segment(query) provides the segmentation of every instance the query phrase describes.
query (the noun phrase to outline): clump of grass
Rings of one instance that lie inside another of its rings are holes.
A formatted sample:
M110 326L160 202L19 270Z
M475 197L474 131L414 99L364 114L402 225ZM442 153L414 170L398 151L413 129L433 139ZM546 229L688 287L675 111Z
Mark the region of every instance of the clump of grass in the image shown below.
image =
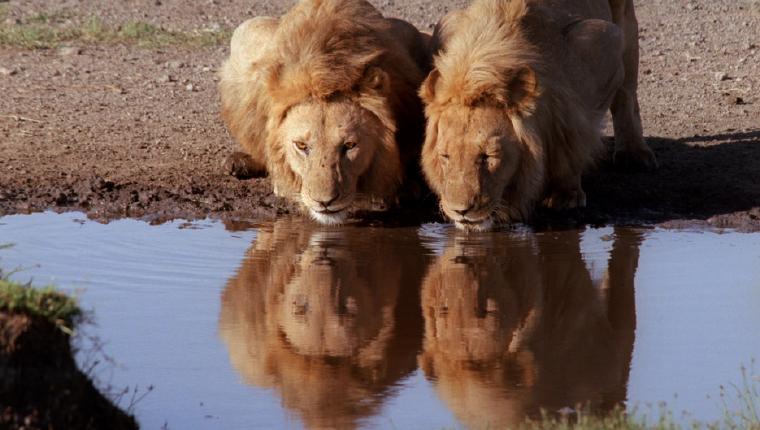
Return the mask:
M34 288L29 284L22 284L9 280L0 269L0 312L23 314L44 318L50 321L67 334L71 335L76 325L84 315L78 304L76 299L56 290L54 287Z
M119 44L117 43L134 44L147 48L177 45L200 46L214 46L222 44L229 40L232 33L230 29L186 31L170 31L145 22L131 21L117 26L109 25L96 17L91 17L79 23L62 23L59 17L40 13L19 24L10 24L0 23L0 46L9 46L30 49L46 49L59 47L64 44L79 43L89 44L104 43Z
M760 391L757 382L760 382L760 378L755 372L755 361L753 360L749 368L741 366L742 382L738 384L732 384L720 387L720 395L721 405L724 411L723 424L723 428L734 429L745 429L760 430Z
M760 430L760 376L755 372L754 359L749 368L741 366L741 383L720 387L720 407L723 412L723 417L713 422L702 422L694 421L684 425L676 420L673 413L665 403L661 403L652 420L639 410L626 411L622 408L617 408L610 413L602 416L581 412L561 417L544 413L541 420L526 422L517 428L521 430L678 430L682 429L729 430Z
M677 430L681 428L672 418L672 414L664 405L660 405L660 410L657 421L653 423L649 423L646 416L639 415L636 411L628 412L620 406L609 413L601 416L595 414L582 412L568 416L562 417L551 416L545 413L540 421L529 421L520 426L519 430Z

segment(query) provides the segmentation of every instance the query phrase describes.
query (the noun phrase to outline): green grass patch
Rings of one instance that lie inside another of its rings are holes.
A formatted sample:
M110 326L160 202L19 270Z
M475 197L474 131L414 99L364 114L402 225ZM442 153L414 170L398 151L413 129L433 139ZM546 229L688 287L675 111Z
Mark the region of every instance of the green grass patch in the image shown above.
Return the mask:
M67 333L72 334L75 327L80 320L83 314L75 298L58 291L54 287L34 288L29 284L22 284L8 280L0 270L0 311L11 313L23 314L45 318Z
M0 46L18 47L29 49L49 49L68 44L132 44L149 48L177 45L200 47L207 46L217 46L228 42L233 30L223 29L217 30L169 31L145 22L135 21L116 26L106 24L97 17L92 17L80 23L62 23L60 17L40 13L20 24L0 23Z

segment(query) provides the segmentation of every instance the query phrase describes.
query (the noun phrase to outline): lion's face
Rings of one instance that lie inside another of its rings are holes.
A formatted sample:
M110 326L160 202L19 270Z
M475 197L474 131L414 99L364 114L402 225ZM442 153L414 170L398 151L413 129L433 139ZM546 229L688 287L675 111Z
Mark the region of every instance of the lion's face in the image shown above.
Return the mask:
M380 331L384 322L382 312L377 312L371 293L372 288L360 275L354 259L356 255L342 243L339 237L332 237L328 234L315 233L308 248L300 256L295 276L284 289L278 312L281 328L293 348L302 355L348 357L353 355Z
M520 145L510 122L503 109L488 106L466 107L452 106L442 111L433 125L434 130L428 130L428 140L423 151L423 168L432 187L439 194L441 208L447 217L453 220L459 228L480 231L489 229L493 223L493 218L498 215L505 190L517 172L521 157Z
M383 125L375 116L347 98L338 98L337 100L304 102L291 108L282 123L280 132L286 160L291 170L301 179L300 199L315 220L324 224L339 224L345 220L349 208L357 196L357 188L363 175L370 169L383 133Z

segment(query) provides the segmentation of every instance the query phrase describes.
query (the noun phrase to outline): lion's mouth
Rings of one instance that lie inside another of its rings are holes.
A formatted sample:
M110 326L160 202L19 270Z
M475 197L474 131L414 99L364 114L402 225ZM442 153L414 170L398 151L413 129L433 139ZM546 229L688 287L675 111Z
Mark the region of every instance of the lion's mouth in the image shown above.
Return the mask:
M344 208L342 209L337 209L333 210L331 209L327 209L315 210L315 212L324 215L328 215L337 214L342 212L346 209Z
M310 208L309 211L314 219L321 224L332 225L342 224L346 219L348 215L348 206L339 209L329 208L320 208L318 209Z
M485 231L490 230L493 226L493 221L490 216L489 216L478 219L474 219L468 218L463 217L459 219L453 219L456 226L460 229L467 231Z

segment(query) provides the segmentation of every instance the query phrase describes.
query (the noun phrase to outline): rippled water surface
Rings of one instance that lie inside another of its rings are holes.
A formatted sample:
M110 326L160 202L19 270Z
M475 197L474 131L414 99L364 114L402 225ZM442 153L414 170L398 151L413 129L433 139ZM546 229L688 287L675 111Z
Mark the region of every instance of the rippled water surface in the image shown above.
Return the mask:
M427 225L417 228L319 227L293 219L242 230L214 222L172 223L156 226L129 220L103 225L83 220L81 214L38 214L0 218L0 243L15 243L14 247L0 251L0 265L6 269L23 268L14 278L78 291L85 307L94 311L95 326L85 330L105 341L105 350L117 363L98 365L98 379L115 387L155 387L134 409L143 428L207 429L282 428L499 428L536 414L542 408L553 411L583 403L601 412L623 401L631 408L666 401L677 412L688 410L694 419L713 420L722 415L717 399L719 385L740 381L739 366L760 355L760 235L748 234L611 228L539 233L521 229L465 236L447 226Z

